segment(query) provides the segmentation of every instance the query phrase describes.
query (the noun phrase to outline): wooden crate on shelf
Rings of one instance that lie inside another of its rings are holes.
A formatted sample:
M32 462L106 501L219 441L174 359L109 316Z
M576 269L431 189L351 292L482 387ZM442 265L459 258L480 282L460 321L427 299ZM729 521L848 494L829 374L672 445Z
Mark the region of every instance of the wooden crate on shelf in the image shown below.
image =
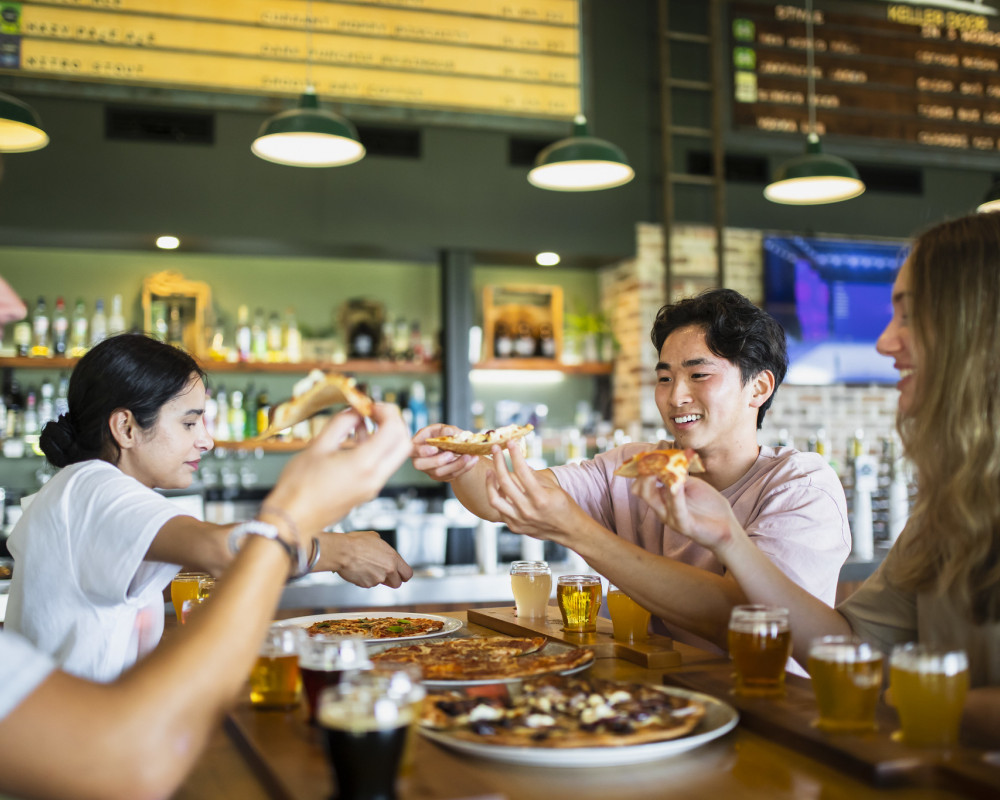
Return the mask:
M154 332L153 306L158 303L164 303L168 322L174 308L179 314L182 327L184 348L194 355L207 358L207 331L208 313L211 306L211 289L206 282L187 279L180 273L173 271L164 271L147 276L143 281L142 294L143 325L146 332Z
M543 327L550 328L555 350L550 360L558 361L562 351L563 331L563 290L560 286L523 284L525 285L490 286L484 287L483 308L483 359L492 359L495 354L496 331L498 323L505 325L514 338L520 325L527 324L536 338Z

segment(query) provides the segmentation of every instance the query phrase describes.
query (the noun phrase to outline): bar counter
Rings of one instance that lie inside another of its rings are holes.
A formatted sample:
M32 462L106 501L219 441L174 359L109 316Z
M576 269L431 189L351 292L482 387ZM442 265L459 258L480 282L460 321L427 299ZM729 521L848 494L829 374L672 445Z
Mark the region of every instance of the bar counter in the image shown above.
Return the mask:
M901 759L906 777L888 786L876 786L860 772L844 766L845 761L813 757L747 727L742 720L734 730L698 748L665 759L624 767L568 768L511 765L460 754L418 737L413 774L400 780L399 800L562 800L635 800L669 796L673 798L808 798L864 800L900 798L924 800L997 795L991 782L1000 788L1000 767L985 766L986 784L974 784L942 771L919 769ZM232 711L191 774L174 797L179 800L331 800L333 785L317 734L309 728L301 709L293 712L255 711L243 700ZM698 676L728 676L728 659L674 643L682 658L681 667L648 669L617 657L598 657L588 673L596 677L662 683L665 672L681 681ZM459 635L503 635L467 621L465 612L452 612L465 623ZM280 618L299 616L301 612L282 610ZM716 695L723 701L733 700L722 693Z

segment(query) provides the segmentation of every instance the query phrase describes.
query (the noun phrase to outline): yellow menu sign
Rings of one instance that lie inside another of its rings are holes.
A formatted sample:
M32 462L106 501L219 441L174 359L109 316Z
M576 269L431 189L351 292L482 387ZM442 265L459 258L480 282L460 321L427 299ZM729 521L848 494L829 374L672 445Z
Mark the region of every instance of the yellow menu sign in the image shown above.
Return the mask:
M311 82L324 100L569 120L580 110L579 0L356 0L350 3L331 0L80 0L52 0L48 2L0 2L0 74L264 95L298 95Z

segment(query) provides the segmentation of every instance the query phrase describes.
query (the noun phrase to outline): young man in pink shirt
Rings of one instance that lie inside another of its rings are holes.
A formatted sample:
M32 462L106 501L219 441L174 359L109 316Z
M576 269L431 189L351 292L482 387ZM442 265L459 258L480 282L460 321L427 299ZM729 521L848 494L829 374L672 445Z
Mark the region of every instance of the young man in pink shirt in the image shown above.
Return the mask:
M776 321L736 291L719 289L661 308L650 334L658 355L655 401L673 442L627 444L582 463L535 471L528 466L517 448L510 448L510 470L496 446L491 457L461 456L425 444L427 438L455 433L453 426L431 425L414 436L413 466L438 480L450 482L460 502L481 518L502 522L512 531L559 543L579 553L592 567L650 611L673 638L704 647L710 644L724 650L731 607L747 601L742 591L712 553L664 525L651 507L630 492L635 480L613 476L623 462L645 450L671 447L696 449L706 469L700 477L726 496L738 521L758 546L791 580L832 606L840 569L849 552L851 540L844 493L838 477L821 455L758 445L757 432L788 367L784 332Z

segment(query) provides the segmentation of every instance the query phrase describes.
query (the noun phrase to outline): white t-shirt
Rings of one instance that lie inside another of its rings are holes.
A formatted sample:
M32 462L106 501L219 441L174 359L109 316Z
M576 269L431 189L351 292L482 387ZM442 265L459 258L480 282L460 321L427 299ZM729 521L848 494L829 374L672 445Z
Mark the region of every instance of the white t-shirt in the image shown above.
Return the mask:
M19 635L4 630L0 632L0 721L4 718L43 682L54 669L55 665L50 657L33 647Z
M181 513L173 503L105 461L93 460L68 466L57 473L30 501L7 542L16 564L11 585L5 628L21 634L70 674L97 681L111 681L159 642L164 620L162 593L180 567L143 560L154 537L167 521Z

